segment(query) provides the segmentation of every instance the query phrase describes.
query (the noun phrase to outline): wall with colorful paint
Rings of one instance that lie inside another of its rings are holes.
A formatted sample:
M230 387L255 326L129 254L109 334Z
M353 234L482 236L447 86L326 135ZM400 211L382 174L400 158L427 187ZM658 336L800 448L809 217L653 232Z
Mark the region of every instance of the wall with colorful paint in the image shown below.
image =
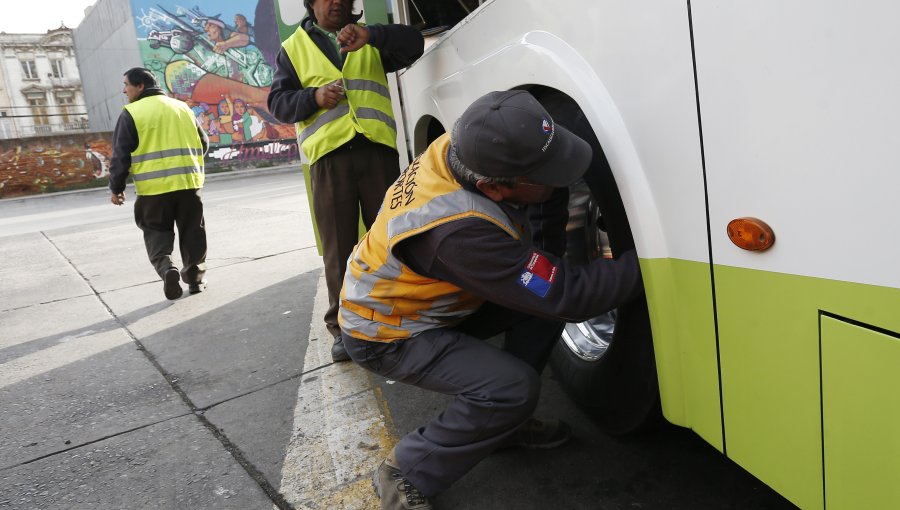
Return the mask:
M83 187L106 186L111 150L111 133L97 133L21 139L0 140L0 199Z
M266 97L272 82L276 57L280 44L274 9L274 0L199 0L186 7L173 0L130 0L142 65L155 73L166 94L187 102L209 135L212 146L230 146L242 143L291 139L296 135L293 125L282 124L269 114L266 104Z

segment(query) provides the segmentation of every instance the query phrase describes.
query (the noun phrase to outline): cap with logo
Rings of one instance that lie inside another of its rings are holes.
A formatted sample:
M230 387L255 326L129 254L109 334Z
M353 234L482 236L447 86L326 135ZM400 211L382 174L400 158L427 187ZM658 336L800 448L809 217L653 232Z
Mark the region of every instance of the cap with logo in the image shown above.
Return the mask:
M559 187L568 186L582 176L590 164L592 153L590 145L573 133L556 123L532 95L525 90L491 92L474 101L462 114L456 125L452 136L460 162L473 171L487 177L526 177L533 183Z

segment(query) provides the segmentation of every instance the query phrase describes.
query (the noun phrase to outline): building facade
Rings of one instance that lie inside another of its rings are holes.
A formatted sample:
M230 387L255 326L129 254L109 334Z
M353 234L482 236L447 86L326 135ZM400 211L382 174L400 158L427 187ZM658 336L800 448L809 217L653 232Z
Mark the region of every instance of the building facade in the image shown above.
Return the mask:
M85 17L74 32L75 50L84 85L87 112L91 132L111 132L127 100L123 92L122 75L128 68L143 66L138 45L138 38L133 20L130 3L126 0L98 0L93 6L87 9Z
M18 34L0 33L0 78L2 82L0 93L0 139L12 139L59 134L86 132L88 125L83 91L75 56L72 29L63 26L43 34Z

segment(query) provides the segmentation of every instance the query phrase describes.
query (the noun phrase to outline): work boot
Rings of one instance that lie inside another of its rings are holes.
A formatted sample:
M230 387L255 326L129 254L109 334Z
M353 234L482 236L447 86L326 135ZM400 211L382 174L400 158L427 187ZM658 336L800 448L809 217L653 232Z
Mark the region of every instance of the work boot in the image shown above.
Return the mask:
M390 457L383 461L373 474L373 486L381 501L381 510L432 510L433 506L428 499L403 476L400 470Z
M547 420L539 420L535 418L531 418L522 425L510 439L510 442L503 447L506 448L519 447L531 449L547 449L556 447L561 445L568 441L571 437L571 429L568 424L560 420L555 419Z
M163 278L164 282L164 293L166 298L170 300L175 300L182 296L183 291L180 285L180 274L177 268L171 268L166 271Z
M334 337L334 342L331 348L331 355L333 362L339 362L346 361L351 359L349 355L346 350L342 340L341 334L339 334Z
M188 290L191 295L199 293L205 291L207 288L207 281L204 277L200 282L194 283L189 284Z

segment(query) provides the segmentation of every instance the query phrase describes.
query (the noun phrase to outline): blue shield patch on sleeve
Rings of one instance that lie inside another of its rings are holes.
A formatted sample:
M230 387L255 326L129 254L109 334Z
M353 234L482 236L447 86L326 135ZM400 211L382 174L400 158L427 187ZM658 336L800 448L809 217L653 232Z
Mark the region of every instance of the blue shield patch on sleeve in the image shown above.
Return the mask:
M542 298L546 296L551 286L551 282L544 279L532 272L525 269L520 275L518 281L520 285L538 296Z

